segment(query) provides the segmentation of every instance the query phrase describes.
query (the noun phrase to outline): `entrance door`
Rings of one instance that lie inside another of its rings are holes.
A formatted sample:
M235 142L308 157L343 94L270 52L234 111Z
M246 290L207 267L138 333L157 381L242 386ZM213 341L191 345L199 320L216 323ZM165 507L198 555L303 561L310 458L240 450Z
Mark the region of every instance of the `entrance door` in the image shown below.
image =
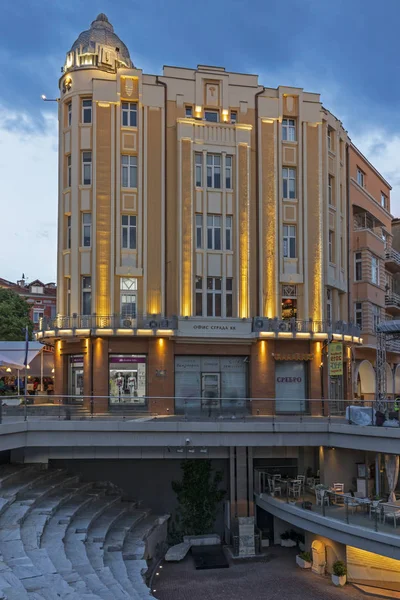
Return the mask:
M305 412L306 408L306 367L305 362L299 361L277 361L275 367L275 375L276 381L275 385L276 411L280 413L294 413Z
M202 407L207 408L210 410L213 408L219 408L220 404L220 373L202 373L201 381L202 383Z

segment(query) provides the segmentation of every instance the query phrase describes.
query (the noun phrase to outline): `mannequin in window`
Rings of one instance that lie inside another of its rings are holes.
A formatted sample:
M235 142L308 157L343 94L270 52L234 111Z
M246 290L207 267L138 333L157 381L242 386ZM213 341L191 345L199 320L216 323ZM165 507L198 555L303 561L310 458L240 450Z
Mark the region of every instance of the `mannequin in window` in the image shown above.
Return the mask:
M136 375L132 373L128 378L128 386L130 394L131 399L137 396L137 382Z
M116 384L118 388L118 392L119 402L121 401L122 389L123 389L124 379L121 372L118 372L116 378Z

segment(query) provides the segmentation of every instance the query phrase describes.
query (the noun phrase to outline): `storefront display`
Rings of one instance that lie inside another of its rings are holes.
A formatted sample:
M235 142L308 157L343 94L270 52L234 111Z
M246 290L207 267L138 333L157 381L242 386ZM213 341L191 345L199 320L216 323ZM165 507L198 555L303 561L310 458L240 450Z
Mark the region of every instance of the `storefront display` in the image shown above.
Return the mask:
M146 388L146 356L142 355L111 355L109 359L110 402L113 404L123 403L138 404L145 404Z
M75 400L79 401L83 400L84 389L83 376L83 355L69 355L69 376L68 387L71 398L71 400Z
M302 361L277 361L275 364L275 385L276 411L280 413L294 413L305 412L306 408L306 362Z
M183 356L176 356L175 361L175 409L178 414L187 411L217 411L242 409L246 408L247 390L247 365L248 357Z

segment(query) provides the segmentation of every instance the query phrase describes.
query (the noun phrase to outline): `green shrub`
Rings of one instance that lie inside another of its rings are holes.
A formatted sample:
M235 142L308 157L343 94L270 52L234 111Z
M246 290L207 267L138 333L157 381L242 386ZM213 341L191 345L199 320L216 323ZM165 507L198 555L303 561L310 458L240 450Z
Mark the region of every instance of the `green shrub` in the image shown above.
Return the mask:
M310 552L304 551L299 553L299 557L306 562L312 562L312 560Z
M339 577L344 576L347 574L347 569L346 565L343 561L337 560L333 565L333 574Z

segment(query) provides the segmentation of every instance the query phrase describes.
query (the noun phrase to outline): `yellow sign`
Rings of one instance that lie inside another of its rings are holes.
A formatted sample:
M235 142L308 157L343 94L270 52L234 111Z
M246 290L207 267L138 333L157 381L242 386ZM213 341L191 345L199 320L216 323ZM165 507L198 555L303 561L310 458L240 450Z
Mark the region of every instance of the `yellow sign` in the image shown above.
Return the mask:
M339 342L333 342L329 344L330 375L331 376L339 376L343 375L343 344Z

